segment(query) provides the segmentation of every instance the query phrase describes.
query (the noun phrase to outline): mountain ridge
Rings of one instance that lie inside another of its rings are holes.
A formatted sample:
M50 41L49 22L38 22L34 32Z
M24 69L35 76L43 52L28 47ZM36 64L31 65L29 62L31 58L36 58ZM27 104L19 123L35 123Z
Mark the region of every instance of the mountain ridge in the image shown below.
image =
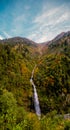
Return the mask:
M68 32L62 32L60 33L51 40L47 41L41 43L35 42L34 41L27 38L18 36L10 38L4 39L1 40L0 38L0 42L10 42L11 40L17 43L17 42L21 41L19 42L25 42L30 43L31 42L33 44L48 44L52 42L53 41L54 42L62 38L62 37L70 35L70 31L66 31Z
M2 125L8 122L10 117L14 116L15 112L17 115L16 120L15 120L17 125L20 121L21 126L23 121L29 120L28 121L28 125L33 124L33 119L36 120L35 115L34 103L33 92L33 88L30 82L31 76L36 86L37 91L40 104L41 112L43 117L42 119L50 119L50 118L48 118L48 113L51 117L51 121L54 114L57 118L56 112L59 115L63 114L70 113L70 32L69 32L65 34L64 33L58 37L56 38L55 42L53 41L47 44L39 44L31 43L27 39L19 38L14 38L14 40L10 39L7 43L7 40L0 42L0 105L0 115L1 119L0 124ZM34 75L32 77L33 69L35 65L37 65L34 71ZM55 121L59 123L59 118L54 119ZM32 123L31 123L30 118L32 119ZM20 129L20 126L16 128ZM26 116L25 112L26 113L28 114ZM25 126L26 126L26 122L25 121ZM15 106L15 110L14 112L14 108ZM12 121L13 123L13 119L12 117ZM3 123L2 119L4 119ZM8 115L10 115L11 112L11 116ZM45 120L40 120L43 121ZM70 127L70 122L69 125ZM29 126L28 129L30 128Z
M1 43L7 43L5 42L9 43L12 42L16 43L20 42L23 43L24 42L28 44L37 44L35 42L31 40L24 37L22 37L16 36L18 37L14 37L6 39L0 40Z
M35 54L37 53L41 55L47 51L48 47L50 47L50 46L59 44L59 42L60 40L69 36L70 36L70 31L66 31L68 32L63 32L59 34L53 39L50 41L45 42L41 43L37 43L27 38L16 36L18 37L14 37L6 39L0 40L0 43L5 44L18 45L18 48L20 46L26 46L26 45L31 47L33 49L29 49L32 50L36 53ZM20 47L22 48L24 47Z

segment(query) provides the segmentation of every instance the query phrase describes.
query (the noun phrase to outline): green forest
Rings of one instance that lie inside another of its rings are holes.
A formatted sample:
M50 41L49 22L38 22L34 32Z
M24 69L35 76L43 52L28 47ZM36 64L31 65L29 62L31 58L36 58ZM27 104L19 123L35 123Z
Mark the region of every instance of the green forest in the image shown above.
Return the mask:
M21 38L18 43L17 37L14 42L13 37L9 40L0 41L0 130L70 130L70 118L64 118L64 114L65 115L70 113L70 34L69 34L56 41L51 41L50 44L46 45L47 44L42 45L34 43L30 43L26 41L21 42ZM40 120L38 117L35 113L33 98L33 88L31 84L30 85L30 80L33 69L36 63L37 66L35 70L33 79L37 89L40 104L41 112L42 114Z

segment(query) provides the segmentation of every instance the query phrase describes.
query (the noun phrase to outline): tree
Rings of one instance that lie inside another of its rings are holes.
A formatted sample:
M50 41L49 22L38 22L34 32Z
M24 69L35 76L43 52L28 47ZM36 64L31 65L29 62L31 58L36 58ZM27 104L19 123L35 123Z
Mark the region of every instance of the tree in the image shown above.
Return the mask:
M17 108L16 101L12 93L7 91L8 90L3 90L0 94L0 130L3 129L1 130L6 130L7 129L12 130L12 129L16 122L16 120Z

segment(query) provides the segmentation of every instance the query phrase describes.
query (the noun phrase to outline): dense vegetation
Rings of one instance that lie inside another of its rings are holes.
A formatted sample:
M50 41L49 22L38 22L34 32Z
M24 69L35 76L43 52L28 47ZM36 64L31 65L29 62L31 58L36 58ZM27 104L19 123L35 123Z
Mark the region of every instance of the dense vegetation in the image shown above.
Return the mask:
M70 43L68 39L67 38L63 38L62 40L57 42L57 44L53 43L50 45L49 46L48 51L47 49L47 54L43 55L39 62L39 63L35 71L34 78L35 83L37 86L38 91L39 95L40 103L42 112L46 114L48 112L53 110L57 110L58 113L67 113L69 112L70 114Z
M7 41L2 41L0 44L0 130L51 130L69 130L70 128L70 120L68 119L64 119L63 114L68 113L70 113L70 39L69 35L68 37L66 36L54 43L55 42L53 42L47 46L45 44L45 50L44 47L41 47L43 51L44 51L42 56L40 56L41 54L41 50L37 44L27 42L19 39L19 43L15 38L14 42L12 39ZM30 83L30 81L31 73L35 65L36 63L37 65L34 75L34 81L37 87L38 95L39 97L42 114L42 116L40 120L38 118L35 114L34 110L33 99L33 89Z
M25 45L23 49L22 50L22 45L19 46L21 47L20 49L18 45L12 46L13 45L9 45L5 44L7 45L0 45L0 86L2 89L6 89L11 92L13 93L17 100L18 105L19 105L23 106L22 105L26 106L27 104L27 107L25 107L30 109L29 105L31 105L31 103L29 102L31 102L29 98L31 97L32 93L32 87L30 86L30 82L29 80L31 75L31 71L35 63L33 62L35 62L32 58L30 54L30 53L26 47L25 49Z

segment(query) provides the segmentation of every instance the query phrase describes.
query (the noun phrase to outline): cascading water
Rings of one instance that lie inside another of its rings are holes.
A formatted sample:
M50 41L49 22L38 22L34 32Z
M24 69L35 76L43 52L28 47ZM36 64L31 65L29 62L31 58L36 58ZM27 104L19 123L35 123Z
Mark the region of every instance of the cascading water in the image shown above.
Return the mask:
M34 70L35 70L36 66L36 64L32 72L32 75L30 81L33 87L34 91L34 104L36 113L40 120L41 114L40 105L39 104L38 95L36 89L36 87L33 81Z

